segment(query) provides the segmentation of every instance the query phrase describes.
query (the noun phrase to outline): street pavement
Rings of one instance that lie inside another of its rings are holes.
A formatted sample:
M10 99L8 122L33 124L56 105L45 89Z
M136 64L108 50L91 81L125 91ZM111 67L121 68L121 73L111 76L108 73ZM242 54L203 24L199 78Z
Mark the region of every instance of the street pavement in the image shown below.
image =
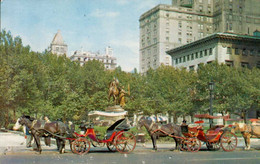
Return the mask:
M89 155L79 156L71 152L69 145L66 145L66 153L60 155L55 144L50 145L52 146L42 146L43 151L41 155L30 148L26 148L25 143L25 139L23 133L14 131L2 132L0 130L0 163L53 163L50 161L54 160L54 163L122 163L132 163L132 162L145 164L152 163L172 163L173 158L176 163L185 163L189 161L192 163L241 163L247 161L247 163L260 163L260 144L259 139L252 139L251 144L252 150L248 151L243 150L244 146L244 142L242 138L238 138L238 145L237 149L233 152L224 152L223 150L215 151L207 151L205 144L202 144L202 148L199 152L193 153L188 152L172 151L175 147L175 143L157 143L158 149L157 151L152 150L152 143L138 143L133 153L129 154L112 153L108 151L107 147L97 148L91 147ZM126 160L123 162L119 159ZM44 145L44 141L40 143ZM41 162L37 161L40 160Z

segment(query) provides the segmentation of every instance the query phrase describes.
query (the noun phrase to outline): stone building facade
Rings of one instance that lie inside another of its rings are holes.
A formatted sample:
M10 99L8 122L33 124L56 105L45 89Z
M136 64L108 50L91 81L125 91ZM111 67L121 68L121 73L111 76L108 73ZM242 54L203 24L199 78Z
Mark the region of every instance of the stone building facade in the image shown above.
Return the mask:
M190 0L172 0L172 5L158 5L140 16L139 23L140 35L139 46L139 69L141 73L145 73L149 68L156 69L162 64L167 65L172 65L170 56L166 54L167 50L192 42L217 32L231 32L239 34L251 34L256 30L260 29L260 0Z
M53 54L60 55L65 55L67 56L68 47L67 44L66 45L61 34L61 32L59 29L58 31L55 35L50 46L51 51Z
M166 52L172 57L173 66L179 68L183 67L189 70L197 70L202 63L205 64L211 63L212 61L216 61L220 63L224 63L230 66L239 67L245 67L250 68L255 67L260 68L260 37L257 36L241 35L230 33L216 33L201 39L193 42L173 49Z
M116 57L113 56L113 49L110 47L106 47L105 52L105 54L95 53L87 51L75 51L73 55L69 58L73 61L77 61L79 62L81 66L88 61L93 60L97 60L103 63L104 63L104 65L105 69L109 70L113 70L115 69L117 64Z

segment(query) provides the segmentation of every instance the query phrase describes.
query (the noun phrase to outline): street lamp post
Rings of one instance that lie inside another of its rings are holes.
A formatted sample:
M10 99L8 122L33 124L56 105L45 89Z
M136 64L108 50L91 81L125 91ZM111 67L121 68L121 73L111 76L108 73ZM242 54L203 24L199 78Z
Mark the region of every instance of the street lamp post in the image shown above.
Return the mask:
M210 108L209 113L212 117L213 113L212 108L213 100L213 96L212 98L214 87L214 82L212 81L210 82L209 83L210 97ZM213 125L213 120L211 119L209 119L210 127L210 129Z

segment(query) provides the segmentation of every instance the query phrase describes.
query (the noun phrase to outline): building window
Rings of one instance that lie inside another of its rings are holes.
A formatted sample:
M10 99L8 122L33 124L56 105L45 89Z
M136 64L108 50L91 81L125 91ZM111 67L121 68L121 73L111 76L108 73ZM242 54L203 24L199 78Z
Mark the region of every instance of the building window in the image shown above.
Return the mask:
M180 56L179 61L180 64L182 62L182 58Z
M246 57L247 53L247 52L245 48L242 50L242 55L245 55Z
M210 48L209 51L209 55L212 55L212 48Z
M59 47L56 47L56 51L59 51Z
M82 59L78 58L78 62L79 61Z
M232 25L232 23L229 23L229 30L232 31L233 30Z
M235 48L235 55L239 55L239 49L237 48Z
M181 43L182 41L182 39L180 38L178 38L178 42Z
M178 64L178 59L175 59L175 64Z
M200 5L199 7L199 11L202 12L203 10L203 6Z
M233 67L233 61L226 60L225 63L227 66Z
M205 56L209 55L207 54L207 50L204 51L204 56Z
M191 60L194 60L194 54L191 54Z
M250 50L250 55L253 56L254 54L254 50Z
M182 22L179 22L178 25L179 28L182 28Z
M196 56L195 54L196 60L198 57L198 52L196 52Z
M190 55L187 55L187 61L190 61Z
M232 51L231 47L227 47L227 54L232 54L232 52L231 49Z
M190 66L189 65L189 70L192 71L194 71L194 67L195 69L194 65Z
M203 52L201 50L200 52L200 58L204 57L203 56Z
M186 56L183 57L183 62L186 62Z
M241 62L241 67L245 68L249 68L249 63L247 62Z

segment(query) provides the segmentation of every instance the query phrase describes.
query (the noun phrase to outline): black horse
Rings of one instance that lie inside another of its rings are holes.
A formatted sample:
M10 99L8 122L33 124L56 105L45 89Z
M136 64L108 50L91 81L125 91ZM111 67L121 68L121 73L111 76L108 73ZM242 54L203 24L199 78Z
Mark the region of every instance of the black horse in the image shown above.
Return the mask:
M42 149L40 143L40 137L43 137L47 135L52 137L55 138L56 138L58 149L60 153L64 153L65 149L65 136L67 135L68 131L68 126L62 122L58 121L47 123L45 121L41 120L33 120L33 121L24 116L23 116L19 118L18 119L16 124L24 125L28 127L30 129L31 133L35 140L37 147L37 152L38 150L41 154ZM16 125L15 125L13 129L16 130L18 129Z
M167 124L163 125L159 123L155 123L151 120L149 120L143 116L143 118L142 116L138 122L137 127L139 129L143 126L145 127L152 140L153 145L153 149L156 150L157 150L156 139L158 139L160 137L165 137L169 136L168 134L176 136L176 137L173 137L174 141L175 139L176 147L175 146L176 150L178 148L179 138L175 138L178 137L180 137L182 136L181 127L177 125L173 124Z

